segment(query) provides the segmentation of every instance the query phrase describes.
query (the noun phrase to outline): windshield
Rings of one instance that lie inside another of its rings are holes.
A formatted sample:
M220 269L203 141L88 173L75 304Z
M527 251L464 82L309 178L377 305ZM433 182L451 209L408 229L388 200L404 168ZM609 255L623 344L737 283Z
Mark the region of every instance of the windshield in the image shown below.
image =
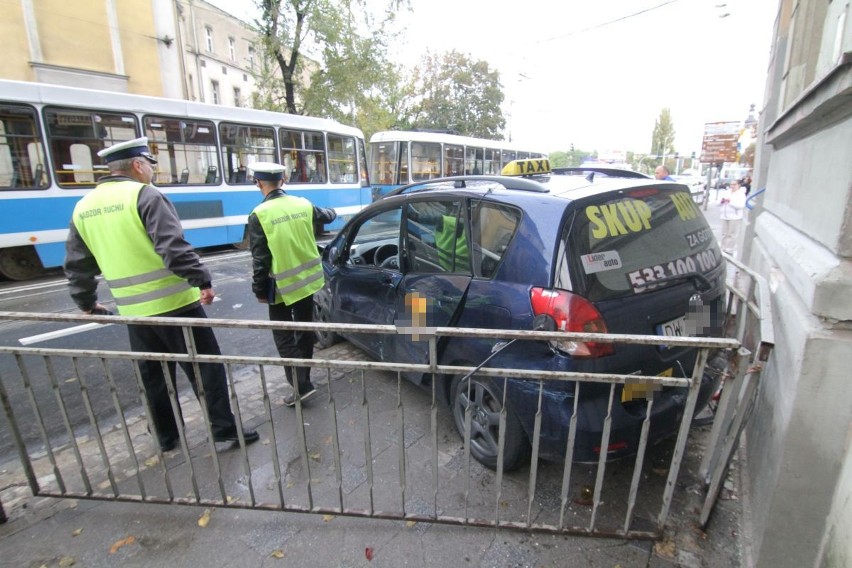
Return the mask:
M592 301L617 298L646 293L652 290L682 284L686 281L700 287L717 276L716 271L722 264L721 252L704 217L687 192L646 188L600 196L578 202L572 221L567 224L564 235L557 286L577 290Z

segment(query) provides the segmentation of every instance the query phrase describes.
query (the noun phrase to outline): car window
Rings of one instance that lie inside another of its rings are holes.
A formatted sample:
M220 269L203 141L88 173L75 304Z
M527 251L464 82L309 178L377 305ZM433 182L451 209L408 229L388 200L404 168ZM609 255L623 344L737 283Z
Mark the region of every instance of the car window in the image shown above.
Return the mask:
M432 201L409 202L406 219L406 245L408 253L408 265L411 271L419 273L470 273L469 249L461 201Z
M567 288L570 281L583 288L582 293L592 301L628 296L683 283L683 275L697 272L703 276L714 272L721 264L721 253L708 224L688 192L644 188L623 194L608 194L578 203L572 223L568 223L562 242L557 286Z
M495 273L512 238L520 221L521 212L517 209L500 204L479 201L472 206L472 240L474 244L472 254L474 266L479 268L479 276L490 278Z
M392 209L382 211L368 218L352 231L347 239L348 247L348 253L345 260L347 264L388 269L399 270L398 249L399 243L401 212L401 206Z

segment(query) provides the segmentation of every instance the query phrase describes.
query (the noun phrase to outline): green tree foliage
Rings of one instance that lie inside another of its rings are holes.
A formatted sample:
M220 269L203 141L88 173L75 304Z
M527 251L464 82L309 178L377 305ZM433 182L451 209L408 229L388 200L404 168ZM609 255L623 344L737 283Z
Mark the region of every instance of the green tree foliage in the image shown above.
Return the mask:
M501 108L504 98L499 72L491 69L486 61L474 61L467 55L454 50L438 55L427 53L414 71L411 93L417 93L417 99L413 102L409 123L415 128L453 131L461 135L500 140L506 123Z
M576 150L556 151L549 153L548 157L552 168L561 167L577 167L581 165L586 158L590 159L594 156L594 152L591 153L583 150L575 149Z
M377 16L368 8L366 0L256 0L261 11L261 17L257 24L264 41L263 46L267 56L278 67L262 69L258 76L261 92L256 100L262 108L333 118L345 123L361 126L365 130L388 128L398 122L394 111L400 106L405 90L398 84L399 70L388 60L388 46L395 36L390 30L398 10L409 8L409 0L388 0L384 11Z
M671 155L675 153L674 144L675 132L669 108L663 108L660 113L659 118L656 120L652 136L651 147L651 154L658 155Z

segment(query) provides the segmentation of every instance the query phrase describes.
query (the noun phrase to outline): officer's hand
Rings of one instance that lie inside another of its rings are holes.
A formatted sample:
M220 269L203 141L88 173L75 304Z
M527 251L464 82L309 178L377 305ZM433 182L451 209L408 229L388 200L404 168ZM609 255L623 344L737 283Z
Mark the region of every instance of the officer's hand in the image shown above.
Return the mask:
M268 300L265 298L263 298L257 297L257 301L260 303L264 304L268 304Z
M206 305L212 304L213 300L215 297L215 293L212 287L211 288L205 289L200 290L200 300L201 304Z
M86 314L90 315L94 314L99 315L112 315L112 312L102 305L97 302L94 307L90 310L81 310Z

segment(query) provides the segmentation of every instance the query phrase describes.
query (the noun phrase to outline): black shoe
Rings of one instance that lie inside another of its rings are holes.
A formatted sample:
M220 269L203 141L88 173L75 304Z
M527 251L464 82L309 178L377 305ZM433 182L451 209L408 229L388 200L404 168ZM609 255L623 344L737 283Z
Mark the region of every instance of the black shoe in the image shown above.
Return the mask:
M160 448L161 452L167 452L175 449L177 444L177 440L173 439L168 440L160 442Z
M286 406L291 407L295 406L296 402L296 395L295 391L291 391L283 396L283 401ZM318 392L316 388L311 387L305 392L301 393L301 399L302 403L306 402L310 398L314 396Z
M226 433L214 435L214 442L239 442L239 437L236 430L231 433ZM259 440L259 435L255 430L243 429L243 437L247 445L256 441Z

